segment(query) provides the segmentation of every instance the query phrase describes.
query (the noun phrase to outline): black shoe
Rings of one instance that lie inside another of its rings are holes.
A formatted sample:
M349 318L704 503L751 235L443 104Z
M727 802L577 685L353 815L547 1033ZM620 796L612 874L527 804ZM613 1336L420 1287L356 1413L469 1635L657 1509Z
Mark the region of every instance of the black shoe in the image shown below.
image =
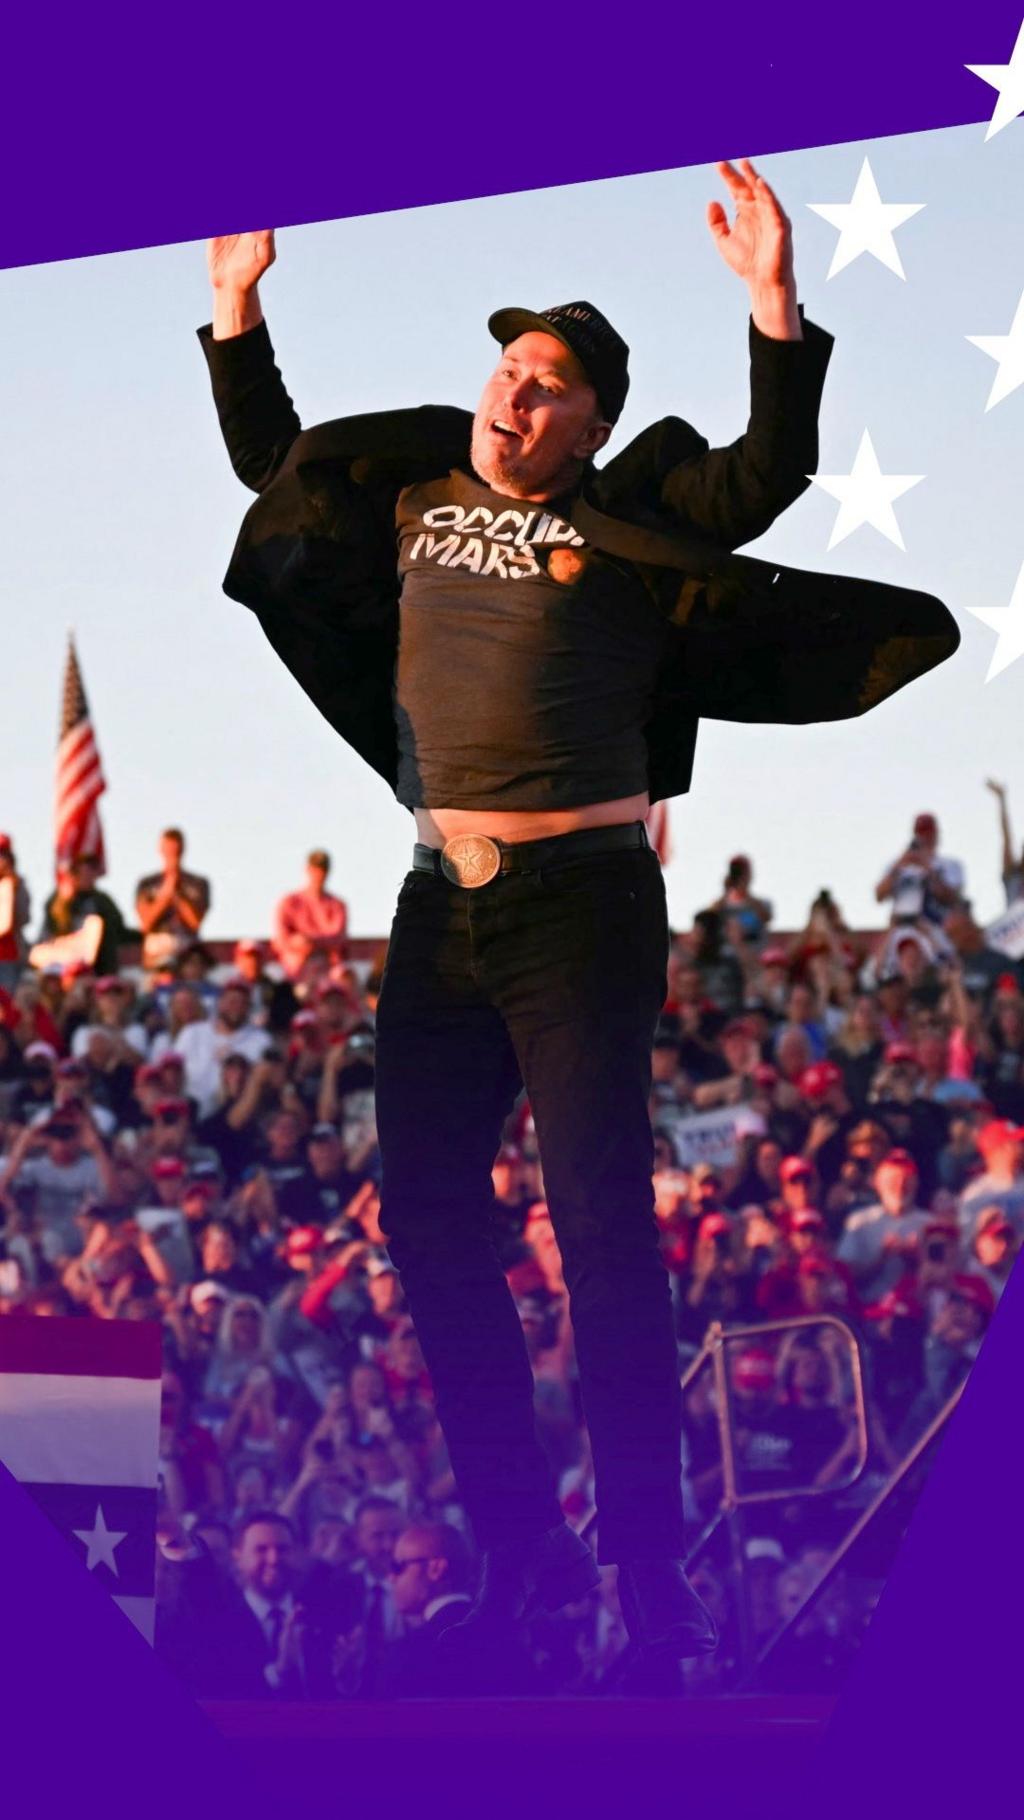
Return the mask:
M681 1561L666 1558L623 1562L618 1568L618 1594L623 1617L629 1636L643 1656L653 1664L673 1659L677 1661L710 1653L718 1646L719 1636L715 1618L687 1580Z
M552 1612L586 1596L600 1585L600 1576L591 1549L565 1522L524 1541L496 1546L484 1553L482 1584L466 1617L447 1628L439 1642L457 1647L473 1636L510 1628L541 1610Z
M606 1691L615 1697L670 1698L685 1697L688 1692L684 1662L673 1650L646 1650L632 1643L615 1666L614 1680Z

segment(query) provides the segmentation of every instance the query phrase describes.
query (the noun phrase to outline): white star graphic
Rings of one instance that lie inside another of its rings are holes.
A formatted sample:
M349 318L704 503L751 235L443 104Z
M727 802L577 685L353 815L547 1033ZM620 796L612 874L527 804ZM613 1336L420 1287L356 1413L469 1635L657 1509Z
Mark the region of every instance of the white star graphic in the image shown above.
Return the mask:
M967 340L997 361L998 367L986 405L986 411L1005 398L1024 382L1024 292L1022 292L1009 332L1005 335L985 336L966 336Z
M880 469L869 432L864 430L851 473L840 475L812 475L807 478L841 503L827 547L831 549L863 524L870 524L901 549L905 548L891 503L921 481L924 475L886 475Z
M1009 605L1003 609L969 608L975 617L998 635L985 681L989 682L1024 654L1024 564L1022 564Z
M869 161L865 155L850 203L808 204L809 208L839 230L840 234L827 275L827 281L865 252L870 253L904 281L905 276L893 235L895 229L927 205L883 203Z
M87 1546L86 1566L90 1572L101 1562L108 1566L116 1577L119 1572L114 1552L128 1532L116 1532L108 1529L102 1508L98 1503L92 1530L73 1530L74 1535Z
M1022 21L1009 63L1002 65L965 65L966 68L998 91L998 99L985 135L986 142L1024 110L1024 21Z

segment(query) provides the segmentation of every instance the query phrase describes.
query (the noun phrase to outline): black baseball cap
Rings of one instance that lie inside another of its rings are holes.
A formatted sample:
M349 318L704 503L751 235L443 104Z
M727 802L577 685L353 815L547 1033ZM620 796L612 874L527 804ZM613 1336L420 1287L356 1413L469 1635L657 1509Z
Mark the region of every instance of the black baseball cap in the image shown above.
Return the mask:
M487 328L503 347L523 334L536 331L553 335L572 351L580 362L596 392L602 409L609 421L616 422L623 408L629 387L628 364L629 348L604 315L589 302L576 301L537 312L517 307L504 308L490 315Z

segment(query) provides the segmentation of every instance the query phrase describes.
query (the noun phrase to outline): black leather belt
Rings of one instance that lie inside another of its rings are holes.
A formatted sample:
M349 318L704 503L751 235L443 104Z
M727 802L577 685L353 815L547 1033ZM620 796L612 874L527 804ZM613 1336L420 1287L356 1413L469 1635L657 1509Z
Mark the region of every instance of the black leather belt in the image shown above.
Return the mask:
M477 833L452 836L441 850L416 842L413 851L413 869L432 873L464 888L480 888L499 874L539 870L609 851L650 848L644 821L581 829L532 841L510 843Z

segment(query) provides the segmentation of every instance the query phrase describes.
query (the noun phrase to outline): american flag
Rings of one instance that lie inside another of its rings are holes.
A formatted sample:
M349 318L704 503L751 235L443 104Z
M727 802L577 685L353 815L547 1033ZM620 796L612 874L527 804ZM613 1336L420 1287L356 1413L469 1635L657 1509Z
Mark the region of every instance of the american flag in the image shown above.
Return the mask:
M106 787L73 638L69 638L68 653L64 679L56 771L55 817L55 846L58 865L66 865L77 856L90 853L97 857L100 871L105 871L105 851L97 801Z
M155 1531L160 1469L161 1351L159 1331L153 1323L56 1317L0 1320L0 1461L64 1535L86 1571L108 1590L127 1617L152 1643L155 1617Z
M657 853L663 868L670 861L672 851L669 828L668 802L664 798L651 806L646 818L647 834L651 845Z

